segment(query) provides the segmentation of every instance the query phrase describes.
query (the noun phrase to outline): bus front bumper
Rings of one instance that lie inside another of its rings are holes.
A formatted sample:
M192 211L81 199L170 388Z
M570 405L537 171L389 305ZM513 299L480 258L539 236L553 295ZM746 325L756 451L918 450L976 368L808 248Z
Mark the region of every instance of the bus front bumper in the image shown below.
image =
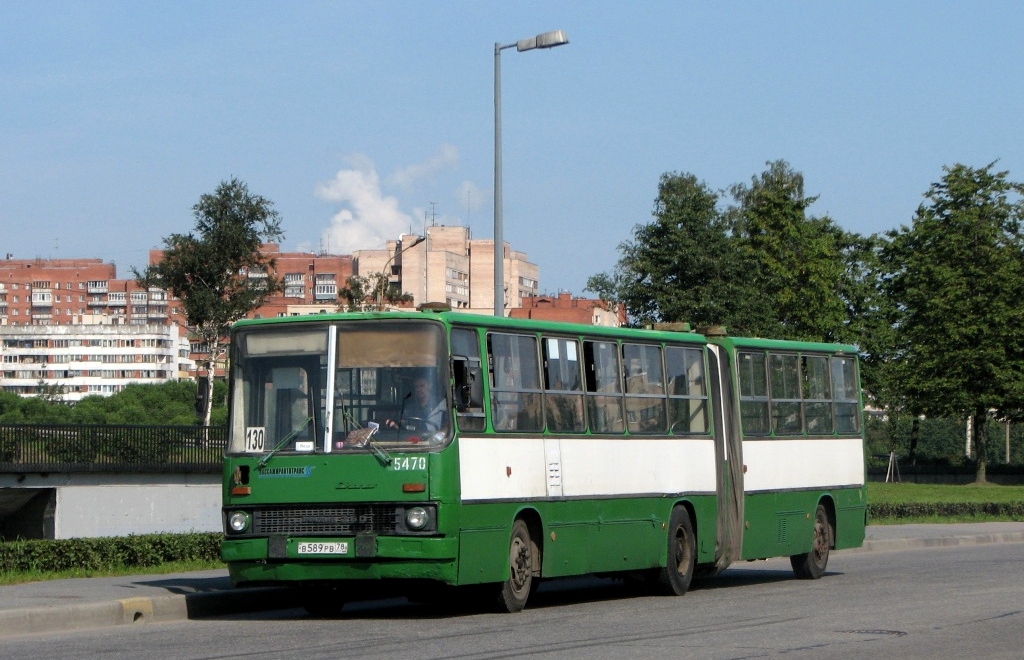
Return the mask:
M318 538L286 537L243 539L224 539L221 548L221 557L228 565L230 576L234 584L351 580L418 579L432 580L453 584L457 577L458 542L456 538L430 537L371 536L367 537Z

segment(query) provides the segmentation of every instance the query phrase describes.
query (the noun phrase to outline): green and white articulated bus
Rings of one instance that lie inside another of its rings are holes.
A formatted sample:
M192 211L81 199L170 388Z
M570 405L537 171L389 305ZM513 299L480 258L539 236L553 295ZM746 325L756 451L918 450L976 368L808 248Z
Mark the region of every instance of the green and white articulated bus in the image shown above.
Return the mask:
M230 431L224 471L222 556L235 584L286 584L301 589L307 610L320 615L338 611L347 600L379 589L478 586L464 591L486 595L504 611L520 611L541 579L587 574L641 578L664 595L684 595L694 575L711 576L737 561L789 556L799 578L819 578L832 550L862 545L866 519L865 467L857 352L854 346L728 337L724 333L606 328L435 311L343 314L240 321L233 328L230 373ZM423 401L431 390L437 402Z

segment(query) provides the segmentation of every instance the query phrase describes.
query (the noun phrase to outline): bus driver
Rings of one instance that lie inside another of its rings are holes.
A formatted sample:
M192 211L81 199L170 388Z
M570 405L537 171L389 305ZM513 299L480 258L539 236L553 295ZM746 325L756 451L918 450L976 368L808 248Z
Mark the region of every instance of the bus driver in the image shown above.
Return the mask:
M399 420L387 419L384 424L390 428L398 428L402 426L428 432L435 432L441 429L445 423L446 403L443 397L439 399L434 392L431 381L424 375L420 374L414 378L412 390L405 398Z

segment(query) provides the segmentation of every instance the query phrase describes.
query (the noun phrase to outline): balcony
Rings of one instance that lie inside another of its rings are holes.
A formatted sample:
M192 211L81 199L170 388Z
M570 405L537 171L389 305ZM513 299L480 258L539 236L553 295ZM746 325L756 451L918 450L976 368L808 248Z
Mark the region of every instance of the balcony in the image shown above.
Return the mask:
M335 284L322 284L318 283L315 287L315 292L314 296L316 300L333 300L337 298L337 288Z
M32 307L52 307L53 301L53 297L52 292L48 291L49 290L43 291L33 290L31 297L31 303Z

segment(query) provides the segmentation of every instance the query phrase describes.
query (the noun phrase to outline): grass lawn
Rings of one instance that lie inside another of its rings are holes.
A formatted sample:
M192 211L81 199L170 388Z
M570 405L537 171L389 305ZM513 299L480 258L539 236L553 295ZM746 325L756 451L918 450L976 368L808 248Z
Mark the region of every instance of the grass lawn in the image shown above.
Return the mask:
M868 482L868 503L894 504L905 503L925 504L962 503L1008 503L1024 501L1024 486L1004 486L990 483L985 485L969 484L960 485L938 484L895 483ZM942 523L1011 521L1016 519L1009 517L1004 517L988 515L949 517L932 516L894 519L872 517L871 524Z
M6 572L0 571L0 586L4 585L60 579L104 577L131 575L156 575L172 573L181 573L226 568L225 563L218 561L187 561L183 562L173 562L144 567L113 567L103 570L95 570L77 569L62 571L16 571Z

